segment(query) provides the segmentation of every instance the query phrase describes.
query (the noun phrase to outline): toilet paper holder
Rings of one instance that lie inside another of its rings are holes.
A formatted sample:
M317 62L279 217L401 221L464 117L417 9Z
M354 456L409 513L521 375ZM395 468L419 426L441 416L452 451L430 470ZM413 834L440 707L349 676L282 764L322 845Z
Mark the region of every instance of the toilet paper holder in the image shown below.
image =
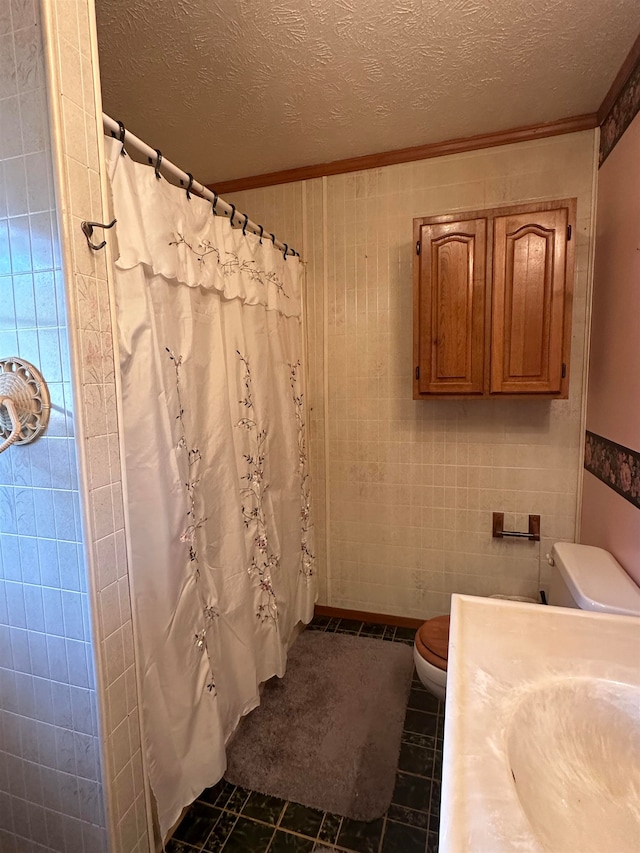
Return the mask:
M540 515L529 515L529 528L528 532L504 530L504 512L493 512L492 531L493 538L502 538L506 537L517 538L524 538L531 541L540 541Z

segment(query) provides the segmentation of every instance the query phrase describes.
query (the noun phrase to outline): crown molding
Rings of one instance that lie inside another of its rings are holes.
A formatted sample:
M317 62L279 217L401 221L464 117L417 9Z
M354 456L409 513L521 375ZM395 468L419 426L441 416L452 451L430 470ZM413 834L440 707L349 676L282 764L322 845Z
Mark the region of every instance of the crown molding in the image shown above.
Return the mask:
M376 168L437 157L571 133L596 128L599 124L597 115L593 113L561 119L553 122L523 127L418 146L338 160L326 163L301 167L213 183L208 185L209 189L221 195L246 190L306 180L333 175Z

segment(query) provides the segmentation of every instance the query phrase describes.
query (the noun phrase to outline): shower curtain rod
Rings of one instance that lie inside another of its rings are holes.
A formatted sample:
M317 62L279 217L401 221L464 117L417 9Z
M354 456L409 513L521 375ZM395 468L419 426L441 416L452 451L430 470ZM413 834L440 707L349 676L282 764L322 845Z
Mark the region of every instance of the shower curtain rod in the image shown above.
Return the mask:
M152 148L126 129L122 124L103 112L103 126L105 134L120 140L125 148L129 149L144 157L149 163L170 182L211 202L214 213L229 217L232 226L239 227L260 237L270 239L275 247L282 251L285 257L289 255L300 257L299 253L275 238L273 234L265 231L263 227L250 220L246 214L237 212L235 205L226 202L205 186L194 179L192 175L185 172L163 157L160 151Z

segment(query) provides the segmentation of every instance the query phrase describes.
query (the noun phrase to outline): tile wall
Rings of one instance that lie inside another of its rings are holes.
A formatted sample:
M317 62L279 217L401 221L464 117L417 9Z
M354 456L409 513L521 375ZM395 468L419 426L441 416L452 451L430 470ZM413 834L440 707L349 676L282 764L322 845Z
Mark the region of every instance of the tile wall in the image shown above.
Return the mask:
M89 592L91 598L107 822L111 853L142 853L149 850L146 799L134 659L133 628L125 541L112 328L112 297L109 289L106 251L91 252L80 229L81 220L110 221L104 193L100 90L93 0L41 0L44 18L48 84L53 133L54 168L68 300L70 344L76 412L81 500Z
M55 205L40 10L31 0L0 0L0 357L19 356L39 367L48 383L52 407L47 435L24 447L12 447L0 456L0 850L4 853L41 853L48 850L98 853L107 849L94 664L76 455L75 410L69 352L67 312Z
M250 191L228 197L253 217L257 206L265 226L289 242L287 227L300 203L306 210L304 245L308 274L311 408L322 416L324 433L312 417L312 452L316 477L316 506L327 541L321 602L338 607L422 618L448 611L451 592L534 596L547 579L546 554L554 540L575 538L583 417L583 380L592 234L596 132L585 132L327 178L305 184ZM566 401L412 401L412 223L413 217L563 197L578 197L576 268L573 314L570 398ZM528 513L541 514L542 542L492 540L491 511L505 511L505 528L526 529Z
M275 234L278 239L283 239L302 256L305 279L305 311L306 319L304 327L308 354L306 375L307 393L308 456L313 485L313 503L316 563L320 601L326 601L326 494L325 461L324 350L326 337L324 326L324 292L322 286L325 255L322 239L316 239L323 231L323 181L317 180L271 187L245 192L226 195L225 199L235 203L239 211L246 212L252 220Z

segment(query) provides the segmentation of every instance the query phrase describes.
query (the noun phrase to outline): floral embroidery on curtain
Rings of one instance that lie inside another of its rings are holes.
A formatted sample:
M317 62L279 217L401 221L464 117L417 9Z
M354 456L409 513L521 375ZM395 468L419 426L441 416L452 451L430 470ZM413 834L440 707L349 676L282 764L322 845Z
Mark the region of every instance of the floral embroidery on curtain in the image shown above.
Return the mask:
M241 489L242 499L242 514L245 527L253 527L255 531L252 558L248 568L249 576L257 580L261 593L261 598L256 615L262 622L270 621L277 622L278 616L277 604L271 576L273 570L279 567L280 557L270 549L263 505L263 495L269 485L264 480L265 446L267 435L266 429L260 429L256 420L246 415L235 424L250 433L253 440L253 451L242 455L247 464L247 473L241 477L249 484ZM243 367L245 395L239 402L248 413L254 414L251 379L251 369L248 361L240 352L236 351Z
M184 245L194 254L201 265L205 264L205 257L211 254L215 255L218 268L224 277L243 273L248 275L249 279L262 285L272 284L281 295L288 299L289 297L285 290L283 283L274 271L268 271L258 268L255 261L241 260L235 252L223 251L226 259L222 260L222 252L208 240L199 241L196 249L182 234L176 232L177 240L169 242L170 246Z
M201 452L196 448L189 448L186 437L186 430L184 422L184 410L181 397L180 384L180 370L182 366L182 356L176 356L167 346L165 348L174 366L178 411L176 418L180 425L180 436L175 450L187 451L189 478L185 485L188 502L187 519L188 523L180 538L181 542L188 544L189 558L197 581L200 572L196 540L197 531L208 521L206 517L196 517L195 492L200 480L195 469L201 459ZM211 660L206 641L207 629L219 613L213 606L204 606L203 611L205 626L195 633L194 638L196 648L207 654L211 676L207 684L207 689L210 693L215 691L215 682Z
M296 256L285 259L270 241L231 227L227 218L213 216L210 204L156 178L149 167L120 156L121 143L104 139L117 226L117 253L114 274L123 410L123 443L129 510L130 565L139 630L137 655L149 780L156 800L160 835L164 838L196 793L217 783L226 767L225 746L242 716L260 703L259 684L285 673L288 649L302 623L312 619L316 590L304 428L302 354L302 265Z
M315 557L310 548L308 537L312 528L311 517L310 482L307 466L307 457L305 433L304 406L304 394L298 390L298 372L301 366L299 361L295 363L289 363L290 377L290 384L295 411L296 422L298 429L298 472L300 479L301 503L301 559L300 572L308 581L314 576L314 569Z

